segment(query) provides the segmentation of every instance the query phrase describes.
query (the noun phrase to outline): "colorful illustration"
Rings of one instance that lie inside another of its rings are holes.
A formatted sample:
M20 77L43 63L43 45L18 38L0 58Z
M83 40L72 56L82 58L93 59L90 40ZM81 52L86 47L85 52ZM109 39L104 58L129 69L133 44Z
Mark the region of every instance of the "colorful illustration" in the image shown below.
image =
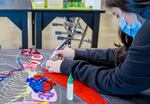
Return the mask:
M53 87L54 85L55 87L56 83L50 80L44 76L39 74L35 75L34 77L27 79L27 83L29 83L29 85L35 93L42 92L44 94L50 91Z
M57 94L55 90L56 89L51 89L51 91L48 91L48 92L44 94L40 92L36 93L33 91L32 92L31 96L33 100L39 101L43 101L46 102L44 101L49 102L56 102L57 100Z

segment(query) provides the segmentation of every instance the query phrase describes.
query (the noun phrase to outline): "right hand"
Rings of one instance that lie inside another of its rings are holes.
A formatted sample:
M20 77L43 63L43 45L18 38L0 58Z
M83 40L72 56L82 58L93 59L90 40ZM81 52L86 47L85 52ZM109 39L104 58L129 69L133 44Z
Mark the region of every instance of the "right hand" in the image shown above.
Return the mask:
M75 50L74 50L70 48L66 47L62 50L58 50L54 52L54 56L55 55L59 58L57 59L62 59L66 58L72 60L74 59L75 55Z

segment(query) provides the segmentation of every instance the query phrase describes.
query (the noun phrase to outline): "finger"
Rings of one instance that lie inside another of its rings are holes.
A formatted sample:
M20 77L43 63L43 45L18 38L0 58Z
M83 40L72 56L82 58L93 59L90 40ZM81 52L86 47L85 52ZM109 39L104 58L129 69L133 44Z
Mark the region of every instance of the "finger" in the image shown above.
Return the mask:
M62 58L63 57L58 57L58 60L61 60Z
M49 61L47 61L46 64L46 69L48 69L49 65Z
M55 71L55 69L51 67L52 68L50 68L47 70L51 73L54 73Z
M58 57L63 57L63 54L58 54Z
M57 56L57 59L63 58L64 56L62 51L60 52L61 51L57 52L56 51L55 56Z
M49 60L46 62L46 69L48 69L53 65L53 61Z
M71 49L67 46L63 49L66 50Z
M55 55L62 54L63 54L63 50L58 50L54 52Z

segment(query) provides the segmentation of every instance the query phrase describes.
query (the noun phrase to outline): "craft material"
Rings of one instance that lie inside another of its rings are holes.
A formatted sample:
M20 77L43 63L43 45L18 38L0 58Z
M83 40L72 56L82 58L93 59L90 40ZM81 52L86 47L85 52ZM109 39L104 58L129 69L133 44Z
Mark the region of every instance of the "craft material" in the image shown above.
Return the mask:
M67 83L67 99L69 100L73 100L73 81L72 74L70 73Z
M51 80L50 80L46 77L42 75L38 74L34 75L33 77L29 78L27 78L26 82L30 84L29 85L35 93L41 92L45 94L46 93L50 91L53 87L54 86L57 84Z

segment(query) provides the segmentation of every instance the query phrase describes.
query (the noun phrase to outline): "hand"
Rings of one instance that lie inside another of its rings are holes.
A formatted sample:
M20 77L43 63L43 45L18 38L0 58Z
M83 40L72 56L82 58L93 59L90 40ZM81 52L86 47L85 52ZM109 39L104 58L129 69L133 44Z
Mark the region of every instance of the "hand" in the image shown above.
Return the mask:
M60 69L61 63L62 65L63 60L51 61L53 60L48 60L46 63L46 69L48 69L48 71L54 73L52 72L57 73L61 73Z
M58 57L57 58L62 60L62 59L66 58L72 60L74 59L75 55L75 50L71 49L72 48L65 47L64 50L61 50L55 51L54 55Z

